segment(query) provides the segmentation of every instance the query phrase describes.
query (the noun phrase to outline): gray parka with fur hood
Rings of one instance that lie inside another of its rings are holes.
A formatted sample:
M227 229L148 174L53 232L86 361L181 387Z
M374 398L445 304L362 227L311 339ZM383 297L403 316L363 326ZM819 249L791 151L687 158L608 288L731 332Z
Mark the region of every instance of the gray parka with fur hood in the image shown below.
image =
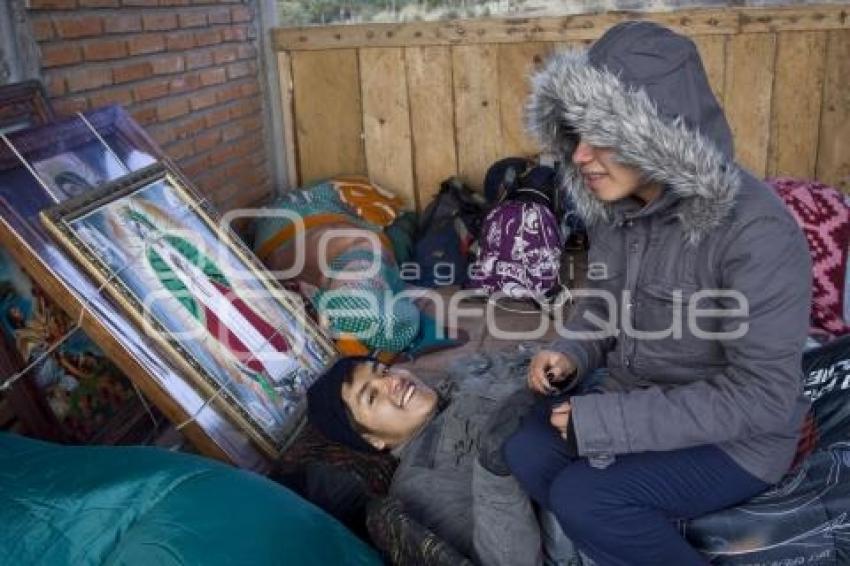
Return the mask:
M690 40L649 22L630 22L611 29L588 51L556 54L535 78L528 109L529 125L545 146L561 154L569 166L576 134L593 146L613 148L619 162L635 167L665 187L661 195L644 208L628 199L609 204L598 200L585 186L579 171L568 167L563 181L590 229L589 295L580 299L566 326L572 332L592 335L566 337L552 346L577 362L579 380L598 367L607 366L610 373L601 393L573 397L571 418L580 454L601 467L619 454L677 449L715 443L751 474L767 482L776 482L790 465L808 404L802 395L801 353L808 327L810 299L810 260L804 236L771 189L734 163L731 131L712 93L695 46ZM697 309L724 309L720 316ZM723 340L700 332L729 334ZM600 291L611 293L609 300L597 295Z

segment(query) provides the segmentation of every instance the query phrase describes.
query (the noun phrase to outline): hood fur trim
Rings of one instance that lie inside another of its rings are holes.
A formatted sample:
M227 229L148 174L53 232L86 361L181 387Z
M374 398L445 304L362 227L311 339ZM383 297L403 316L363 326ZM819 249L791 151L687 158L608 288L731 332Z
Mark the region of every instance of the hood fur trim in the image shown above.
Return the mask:
M682 121L665 119L644 90L628 88L611 72L591 66L584 51L567 51L555 55L533 79L533 88L526 110L529 129L545 147L559 155L565 165L563 184L576 203L578 212L587 223L612 220L612 206L600 200L586 187L582 177L571 161L575 132L594 147L613 147L620 163L638 168L650 179L667 186L682 199L676 206L676 213L690 241L694 243L721 223L732 209L740 182L738 168L717 149L714 143L696 131L688 129Z

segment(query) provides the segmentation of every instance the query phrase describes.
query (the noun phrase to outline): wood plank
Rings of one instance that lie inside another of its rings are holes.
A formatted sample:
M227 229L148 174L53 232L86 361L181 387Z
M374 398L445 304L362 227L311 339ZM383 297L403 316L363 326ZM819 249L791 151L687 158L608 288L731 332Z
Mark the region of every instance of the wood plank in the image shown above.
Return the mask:
M403 48L360 49L361 88L363 107L363 121L367 167L369 178L379 185L401 196L411 209L416 207L413 177L413 166L410 115Z
M698 50L712 90L716 98L722 105L724 100L725 80L726 52L727 36L723 35L704 35L693 38Z
M850 194L850 87L850 31L836 31L829 33L825 68L826 72L823 99L823 111L821 117L820 138L817 165L817 179L839 188L845 192Z
M487 168L497 159L505 155L502 143L499 97L498 50L497 45L469 45L452 48L452 57L454 84L455 112L459 176L473 188L481 189Z
M503 153L507 155L530 155L538 153L540 149L535 140L527 134L525 123L525 108L531 89L531 78L535 70L541 66L547 57L556 47L555 43L504 44L498 46L499 68L499 90Z
M777 61L772 108L771 130L767 172L769 176L785 175L814 179L816 168L826 45L826 32L783 32L777 35Z
M413 144L414 178L419 210L423 210L439 191L440 183L447 178L457 174L458 167L454 128L454 103L452 85L452 66L450 48L444 46L407 48L405 52L410 110L410 119Z
M351 49L320 52L294 52L292 59L297 145L300 178L302 184L339 174L367 174L366 162L362 131L362 112L357 51Z
M588 14L532 18L491 18L466 20L393 23L344 24L328 26L310 26L273 29L273 42L276 50L315 50L366 47L382 47L508 43L549 42L596 39L606 30L619 22L636 19L653 21L692 36L742 33L768 33L799 30L820 31L850 28L850 22L846 6L836 5L693 9L667 12L643 12L611 11L600 14Z
M291 55L287 52L279 52L277 56L278 62L278 69L279 87L281 99L283 141L285 146L282 150L289 188L300 186L298 171L297 144L296 135L294 105L294 83L292 74Z
M737 161L759 178L764 177L767 169L767 158L770 130L771 102L774 74L775 34L746 34L730 37L728 42L725 78L724 107L734 135Z

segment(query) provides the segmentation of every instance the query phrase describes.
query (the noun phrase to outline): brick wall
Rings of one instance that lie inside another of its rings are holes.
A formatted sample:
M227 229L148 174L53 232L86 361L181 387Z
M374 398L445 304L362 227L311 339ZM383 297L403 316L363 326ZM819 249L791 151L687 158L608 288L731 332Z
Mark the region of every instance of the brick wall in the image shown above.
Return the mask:
M123 105L213 202L223 210L251 204L268 196L272 189L258 57L256 1L252 0L30 0L28 13L33 33L41 51L41 65L46 87L58 113L65 114L115 103Z

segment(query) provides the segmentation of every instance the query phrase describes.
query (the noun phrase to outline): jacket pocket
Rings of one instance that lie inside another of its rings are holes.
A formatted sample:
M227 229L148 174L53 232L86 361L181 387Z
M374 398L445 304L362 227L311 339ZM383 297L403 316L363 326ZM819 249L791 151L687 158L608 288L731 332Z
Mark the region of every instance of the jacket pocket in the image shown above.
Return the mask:
M698 290L695 285L686 283L671 283L659 280L652 280L638 287L632 306L634 310L634 337L647 353L664 356L690 354L705 352L710 348L710 344L701 344L702 340L693 335L689 327L688 314L689 305L692 297Z

